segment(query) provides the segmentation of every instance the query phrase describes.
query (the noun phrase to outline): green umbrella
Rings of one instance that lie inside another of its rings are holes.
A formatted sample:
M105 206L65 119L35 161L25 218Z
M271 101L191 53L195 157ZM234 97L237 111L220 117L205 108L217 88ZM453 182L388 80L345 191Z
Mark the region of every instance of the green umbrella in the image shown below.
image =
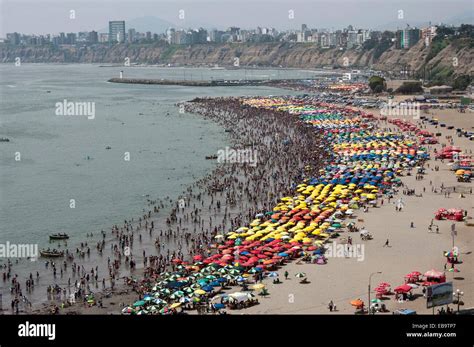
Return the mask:
M207 266L215 269L217 269L221 267L219 264L215 263L211 263Z
M371 299L371 303L380 303L383 301L377 298L374 299Z
M187 287L183 289L184 292L189 294L194 292L194 290L192 288L188 287Z
M169 289L165 288L164 288L160 290L160 293L163 294L167 295L171 294L171 291Z
M141 300L137 301L132 305L135 307L143 306L145 305L145 301Z
M211 280L212 281L216 279L217 279L217 277L213 275L209 275L205 277L207 280Z
M295 277L299 278L303 278L307 276L306 275L304 272L298 272L300 273L296 273L295 276Z
M233 269L229 271L229 274L234 275L239 275L240 273L241 272L235 269Z
M181 297L185 295L185 292L184 292L180 290L176 291L173 293L174 296Z

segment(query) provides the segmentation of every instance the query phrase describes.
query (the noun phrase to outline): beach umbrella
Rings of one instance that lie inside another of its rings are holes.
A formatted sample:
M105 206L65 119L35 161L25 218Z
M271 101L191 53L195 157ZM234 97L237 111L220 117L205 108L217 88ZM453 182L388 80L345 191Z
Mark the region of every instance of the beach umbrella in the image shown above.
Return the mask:
M271 272L267 274L267 277L278 277L279 276L277 272Z
M443 272L437 271L433 269L429 271L428 271L423 275L426 277L435 278L439 278L444 277L444 276Z
M185 292L180 290L176 291L171 295L178 297L181 297L185 295Z
M121 314L125 314L129 315L135 312L135 310L131 307L125 307L121 312L123 313Z
M208 284L209 280L205 279L201 279L197 281L197 284L201 286L204 286Z
M406 284L414 289L418 288L419 286L419 285L412 283L408 283Z
M188 294L193 293L194 291L191 287L187 287L183 289L184 292Z
M296 272L295 277L300 278L305 278L306 276L307 275L303 272L298 272L300 273L297 273Z
M256 290L260 290L266 287L264 286L266 285L259 283L261 284L256 284L253 286L251 287Z
M402 293L406 293L410 291L411 289L412 291L412 287L407 284L403 284L403 285L397 287L393 290L396 292Z
M216 303L218 304L213 304L214 308L217 310L224 309L225 307L225 305L220 303Z
M168 283L164 286L167 288L173 289L176 288L180 288L186 286L187 283L182 281L173 281Z
M206 294L206 291L205 291L201 289L198 289L193 292L198 295L202 295Z
M138 307L143 306L145 305L145 301L141 300L137 301L133 304L134 307Z
M380 303L383 301L377 298L374 299L371 299L371 303Z
M174 303L169 307L172 309L176 308L181 306L181 303L177 302L179 303Z
M166 305L167 303L166 301L158 298L156 300L155 298L153 302L158 305Z
M169 289L165 288L161 289L159 292L162 294L167 295L171 294L171 291Z
M360 307L364 305L364 302L360 299L355 299L357 300L352 300L350 303L351 305L356 307Z
M208 285L201 288L201 289L207 292L209 292L213 291L213 287Z
M172 313L173 312L169 309L171 308L165 307L163 308L158 312L163 315L168 315Z

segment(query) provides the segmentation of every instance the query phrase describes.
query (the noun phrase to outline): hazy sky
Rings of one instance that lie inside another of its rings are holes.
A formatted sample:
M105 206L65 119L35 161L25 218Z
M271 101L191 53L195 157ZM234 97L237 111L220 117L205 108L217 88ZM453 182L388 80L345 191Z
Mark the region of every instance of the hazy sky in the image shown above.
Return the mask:
M129 20L145 16L154 16L173 23L180 27L200 25L222 29L232 26L251 28L258 26L274 27L278 29L299 28L303 22L314 28L341 28L351 24L358 27L379 29L385 25L396 23L415 23L431 21L435 23L448 20L467 12L472 14L474 1L470 0L300 0L293 1L271 0L194 0L190 1L152 0L93 0L0 0L0 37L4 37L7 32L34 33L38 34L97 30L108 28L108 20ZM185 19L181 20L178 16L180 10L184 10ZM403 10L404 20L400 21L398 17L399 10ZM70 20L70 10L75 10L76 18ZM294 19L289 18L289 10L294 10Z

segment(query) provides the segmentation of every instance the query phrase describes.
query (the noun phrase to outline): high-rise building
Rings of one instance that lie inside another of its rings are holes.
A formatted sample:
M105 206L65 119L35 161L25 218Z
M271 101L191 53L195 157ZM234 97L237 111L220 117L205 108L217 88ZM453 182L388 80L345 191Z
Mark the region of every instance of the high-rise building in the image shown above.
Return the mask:
M114 42L123 43L125 40L125 21L109 21L109 42Z
M20 39L20 34L16 32L12 33L8 33L6 36L7 40L12 44L15 45L19 45L21 40Z
M134 28L130 28L128 31L128 35L127 40L129 43L133 43L136 39L136 32Z
M437 26L430 26L422 29L421 30L421 39L424 40L425 46L427 46L431 45L432 40L436 35Z
M98 43L99 39L98 41L98 33L95 31L91 31L89 34L89 42L92 43Z
M76 34L74 33L68 33L66 39L66 43L72 45L74 45L76 42Z
M399 49L408 49L415 45L420 39L421 35L421 33L419 29L407 26L406 28L402 30L398 30L396 34L396 47Z

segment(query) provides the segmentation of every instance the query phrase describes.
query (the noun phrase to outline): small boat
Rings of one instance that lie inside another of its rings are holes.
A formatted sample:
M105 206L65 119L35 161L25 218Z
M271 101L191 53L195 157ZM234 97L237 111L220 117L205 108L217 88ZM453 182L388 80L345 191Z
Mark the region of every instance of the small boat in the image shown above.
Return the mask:
M11 141L7 138L3 137L4 138L0 138L0 142L7 142Z
M55 249L51 250L46 250L42 249L41 251L40 249L40 255L43 257L63 257L65 252L56 250Z
M111 150L111 146L106 146L105 149L109 150L110 148Z
M62 240L69 239L69 238L68 234L64 233L55 233L57 234L53 234L49 235L49 239L52 240Z
M209 155L211 156L207 156L204 158L208 160L217 159L217 155Z

